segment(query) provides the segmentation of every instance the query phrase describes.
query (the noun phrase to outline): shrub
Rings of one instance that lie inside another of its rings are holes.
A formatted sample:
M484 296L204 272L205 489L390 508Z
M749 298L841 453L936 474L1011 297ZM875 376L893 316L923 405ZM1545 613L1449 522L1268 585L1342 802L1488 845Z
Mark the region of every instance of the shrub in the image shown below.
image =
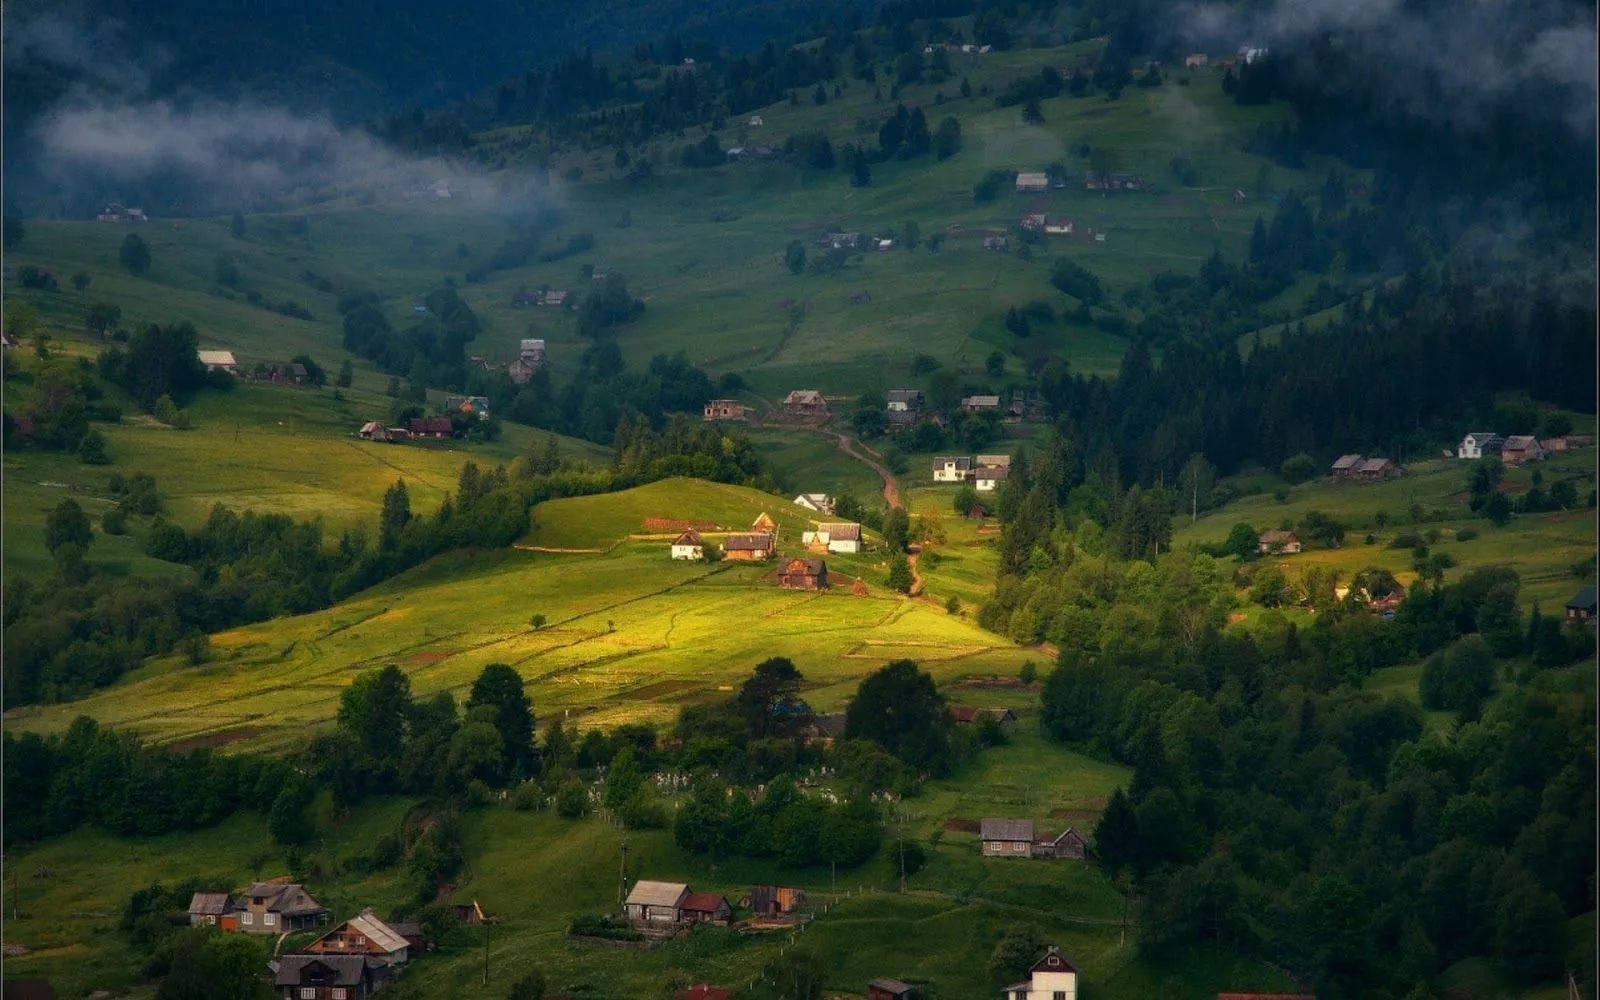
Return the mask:
M580 818L587 813L589 806L589 797L586 789L580 781L573 779L562 784L556 795L556 812L564 818L573 819Z
M542 807L544 803L544 794L537 784L532 782L525 782L517 787L512 796L512 807L518 811L533 811Z
M1410 549L1414 550L1426 544L1421 536L1413 533L1408 533L1397 536L1386 547L1392 550Z
M1455 541L1462 542L1473 540L1479 536L1477 529L1469 527L1459 528L1455 533Z

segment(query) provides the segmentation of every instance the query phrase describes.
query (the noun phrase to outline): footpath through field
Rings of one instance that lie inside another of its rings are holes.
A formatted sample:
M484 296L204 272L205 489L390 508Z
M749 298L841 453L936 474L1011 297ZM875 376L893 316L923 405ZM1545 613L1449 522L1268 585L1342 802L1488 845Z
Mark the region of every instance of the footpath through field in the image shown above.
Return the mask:
M839 450L871 467L883 480L883 496L888 506L892 508L900 505L900 488L897 478L890 472L867 446L861 445L849 434L834 432Z

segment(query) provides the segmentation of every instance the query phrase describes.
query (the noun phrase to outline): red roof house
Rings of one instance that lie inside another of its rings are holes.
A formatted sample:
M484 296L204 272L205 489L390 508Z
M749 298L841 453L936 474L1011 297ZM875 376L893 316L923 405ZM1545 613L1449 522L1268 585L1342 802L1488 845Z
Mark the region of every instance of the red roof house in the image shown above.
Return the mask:
M704 983L700 983L677 989L674 993L675 1000L730 1000L734 992L732 988L715 987Z

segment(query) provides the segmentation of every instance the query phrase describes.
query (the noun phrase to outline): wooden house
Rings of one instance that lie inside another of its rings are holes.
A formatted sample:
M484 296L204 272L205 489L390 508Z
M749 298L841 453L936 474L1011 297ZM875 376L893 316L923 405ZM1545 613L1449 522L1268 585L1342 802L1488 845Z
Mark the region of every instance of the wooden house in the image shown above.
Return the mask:
M220 371L237 375L237 361L232 352L224 350L197 350L198 360L208 373Z
M394 968L388 961L368 955L328 955L285 955L269 964L274 974L274 993L286 1000L354 1000L372 995L393 978Z
M813 591L826 589L828 585L825 561L820 559L793 558L788 560L780 570L778 576L779 586L785 589L811 590Z
M389 429L379 422L375 421L369 421L363 424L358 433L362 439L389 443L392 439Z
M684 901L690 894L686 884L641 880L633 888L625 900L625 911L628 920L635 925L648 926L672 925L682 920L681 908Z
M1365 460L1364 456L1357 454L1347 454L1342 456L1333 463L1330 470L1333 476L1340 478L1349 478L1353 476L1356 470Z
M999 484L1007 478L1009 471L1007 467L980 467L972 471L969 478L977 492L993 492L997 489Z
M887 977L880 977L872 980L867 986L865 995L867 1000L916 1000L918 993L917 986Z
M1303 547L1296 534L1291 531L1273 529L1261 533L1258 537L1258 553L1263 554L1297 554L1301 552Z
M1565 619L1570 622L1578 622L1593 625L1597 619L1597 590L1593 585L1581 589L1565 604Z
M439 439L454 437L454 430L451 420L447 417L437 416L433 417L416 417L409 420L407 426L410 437L415 438L421 437Z
M772 535L776 533L776 523L767 513L763 512L753 521L750 527L750 532Z
M1015 727L1017 717L1011 709L1003 707L997 708L981 708L966 706L952 706L950 710L957 727L974 725L986 718L993 718L1003 730L1010 731Z
M326 910L297 883L275 880L253 884L239 895L236 909L239 931L246 933L277 934L311 928L326 920Z
M1048 175L1043 172L1019 172L1016 177L1015 184L1015 190L1019 193L1040 193L1048 191L1049 187Z
M818 390L793 390L784 398L783 407L786 413L793 416L804 416L808 417L827 416L829 411L825 399Z
M862 530L860 524L849 522L834 523L824 522L818 524L817 528L803 533L802 541L808 550L818 552L855 554L861 552L862 542Z
M738 401L729 399L715 399L706 403L703 410L703 421L712 422L722 420L746 420L746 407Z
M973 395L962 399L960 403L961 407L968 412L979 412L987 410L999 410L1001 403L998 395Z
M1372 457L1364 460L1352 473L1352 478L1364 481L1378 481L1398 475L1400 470L1391 460L1379 457Z
M1501 460L1508 466L1516 466L1526 462L1542 460L1545 456L1543 448L1535 437L1523 435L1506 436L1501 452Z
M981 852L986 857L1030 857L1034 840L1034 825L1031 819L986 818L981 821L980 828Z
M228 893L208 893L198 892L193 894L189 908L189 923L193 926L218 926L234 912L234 901Z
M683 898L680 907L680 921L687 923L711 923L725 925L732 916L732 908L724 896L716 893L690 893Z
M750 895L740 904L758 916L773 917L788 914L807 905L809 900L804 890L796 888L766 884L752 885Z
M671 556L672 560L699 561L704 559L703 540L698 532L690 530L684 532L674 539L671 544Z
M399 931L377 917L372 909L366 908L359 915L339 924L305 947L304 952L312 954L368 955L384 959L395 964L405 963L409 955L410 943Z
M764 561L774 556L774 537L771 533L759 532L746 534L732 534L725 537L723 544L723 558L732 561Z
M1087 838L1074 828L1070 826L1054 838L1037 840L1032 846L1031 853L1033 858L1054 859L1070 859L1079 860L1086 857L1088 850Z

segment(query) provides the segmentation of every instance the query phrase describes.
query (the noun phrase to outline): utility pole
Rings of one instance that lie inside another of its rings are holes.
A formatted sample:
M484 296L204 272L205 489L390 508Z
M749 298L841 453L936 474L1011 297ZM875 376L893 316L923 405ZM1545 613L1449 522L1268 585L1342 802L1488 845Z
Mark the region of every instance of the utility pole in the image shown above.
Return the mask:
M624 839L621 844L621 855L619 893L619 907L625 907L625 902L627 891L626 860L629 848L628 842Z
M484 920L483 925L485 929L485 943L484 956L483 983L486 987L489 981L490 946L491 924L489 920Z

